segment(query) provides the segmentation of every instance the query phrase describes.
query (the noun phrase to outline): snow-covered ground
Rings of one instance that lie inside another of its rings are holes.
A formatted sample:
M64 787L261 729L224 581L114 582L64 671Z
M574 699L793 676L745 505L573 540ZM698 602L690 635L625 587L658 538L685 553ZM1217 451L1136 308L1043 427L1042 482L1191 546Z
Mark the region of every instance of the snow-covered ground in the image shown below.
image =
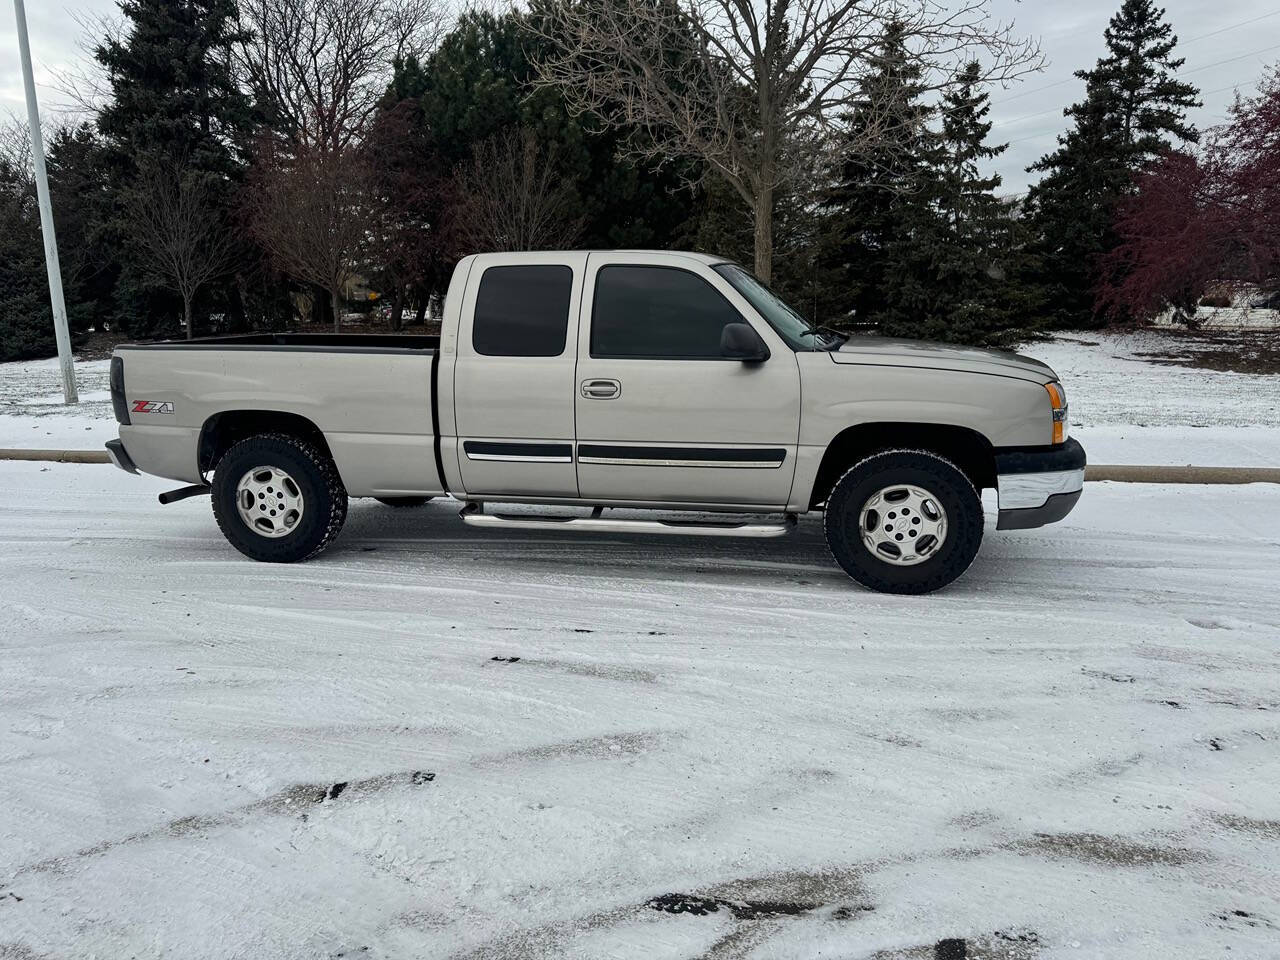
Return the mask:
M118 435L111 405L108 381L109 360L74 363L80 403L70 408L64 405L58 359L52 358L47 360L0 363L0 448L77 449L101 450L106 441Z
M1156 362L1161 355L1189 357L1188 341L1160 331L1139 331L1125 334L1091 332L1063 335L1051 341L1027 345L1023 351L1050 364L1066 386L1071 410L1071 431L1085 446L1091 462L1117 464L1163 464L1213 466L1280 466L1280 375L1229 372Z
M928 960L940 939L965 938L970 958L1280 957L1280 513L1276 486L1214 487L1090 484L1077 511L1060 526L1021 534L991 532L974 568L951 589L927 598L884 597L858 589L831 562L812 518L784 541L752 542L465 532L448 502L405 513L358 501L336 547L304 566L251 564L220 539L205 499L158 507L153 495L168 484L99 466L2 463L0 476L0 957L223 958L860 958Z
M1051 363L1068 389L1074 431L1095 463L1224 466L1280 466L1280 376L1224 372L1158 363L1151 355L1185 352L1186 341L1168 332L1146 331L1129 334L1085 332L1027 346L1025 352ZM76 363L83 403L71 412L62 406L57 361L0 364L0 447L96 449L116 435L107 386L107 361Z

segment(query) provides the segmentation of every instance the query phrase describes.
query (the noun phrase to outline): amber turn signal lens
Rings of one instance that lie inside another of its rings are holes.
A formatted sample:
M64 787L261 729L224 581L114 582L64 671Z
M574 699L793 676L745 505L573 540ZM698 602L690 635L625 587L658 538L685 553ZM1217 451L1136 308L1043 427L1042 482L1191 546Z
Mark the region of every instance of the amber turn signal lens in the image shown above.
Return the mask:
M1052 412L1052 443L1056 445L1065 442L1067 431L1067 417L1068 409L1064 392L1059 383L1053 382L1044 385L1050 397Z

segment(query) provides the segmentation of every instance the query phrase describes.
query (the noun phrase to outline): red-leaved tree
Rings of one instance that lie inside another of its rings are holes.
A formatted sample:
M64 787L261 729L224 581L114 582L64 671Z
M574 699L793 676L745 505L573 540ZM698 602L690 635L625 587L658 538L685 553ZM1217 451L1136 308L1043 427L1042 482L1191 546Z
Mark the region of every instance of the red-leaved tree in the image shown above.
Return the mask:
M1255 97L1236 99L1229 123L1209 131L1196 153L1171 151L1138 181L1138 192L1119 208L1116 227L1121 243L1103 262L1103 281L1099 291L1099 307L1114 319L1147 319L1171 307L1185 320L1194 315L1196 305L1209 286L1250 287L1268 291L1280 290L1280 71L1278 67L1265 76Z

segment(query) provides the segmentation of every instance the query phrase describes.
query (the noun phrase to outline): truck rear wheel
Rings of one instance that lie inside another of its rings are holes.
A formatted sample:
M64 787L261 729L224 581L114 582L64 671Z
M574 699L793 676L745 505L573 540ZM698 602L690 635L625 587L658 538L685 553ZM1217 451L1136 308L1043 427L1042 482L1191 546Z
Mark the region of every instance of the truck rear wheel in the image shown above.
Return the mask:
M903 594L924 594L948 585L964 573L978 552L983 532L983 511L980 497L968 477L950 461L928 451L892 450L875 454L854 465L836 483L827 502L824 521L827 542L838 564L856 581L876 591Z
M227 540L247 557L263 562L297 562L319 553L335 538L346 520L348 497L331 457L316 444L293 435L274 433L251 436L231 446L216 465L211 491L213 509L219 526Z

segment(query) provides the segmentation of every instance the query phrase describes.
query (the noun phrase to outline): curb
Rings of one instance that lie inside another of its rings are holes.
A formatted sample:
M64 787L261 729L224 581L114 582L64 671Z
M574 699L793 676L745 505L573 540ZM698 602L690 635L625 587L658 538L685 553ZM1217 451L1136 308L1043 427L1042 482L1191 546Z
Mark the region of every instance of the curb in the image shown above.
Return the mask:
M1223 484L1280 483L1280 468L1246 467L1157 466L1153 465L1088 465L1086 469L1086 481L1108 481L1138 483L1189 484Z
M111 463L106 451L90 450L23 449L0 449L0 460L40 461L51 462L100 464Z
M1140 465L1088 465L1086 469L1086 481L1095 482L1105 481L1133 483L1181 484L1221 484L1280 483L1280 468L1258 467L1219 467ZM106 464L110 462L106 451L83 450L28 449L0 449L0 460L33 461L92 464Z

